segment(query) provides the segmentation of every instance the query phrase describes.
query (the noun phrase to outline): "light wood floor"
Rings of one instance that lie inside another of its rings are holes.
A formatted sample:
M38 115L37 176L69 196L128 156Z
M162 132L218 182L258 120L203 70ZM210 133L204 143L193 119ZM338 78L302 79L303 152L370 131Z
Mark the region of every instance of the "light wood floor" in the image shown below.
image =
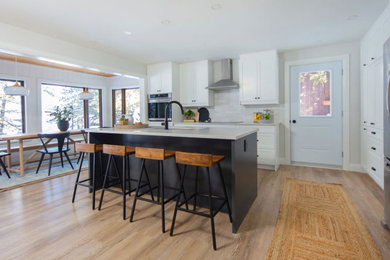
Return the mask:
M283 166L277 173L263 170L259 171L258 185L259 193L255 202L237 234L232 234L227 214L218 214L216 218L216 227L218 251L214 252L211 245L210 224L208 219L179 212L174 237L168 235L173 212L173 204L169 204L166 212L168 233L161 234L160 206L138 201L134 224L122 220L121 199L116 194L106 193L102 211L91 211L90 196L85 188L80 188L75 204L70 203L75 175L63 177L5 192L0 193L0 259L85 259L89 258L108 259L264 259L271 241L278 214L284 179L288 177L312 181L343 184L359 211L372 236L385 259L390 259L390 232L382 229L380 222L383 216L384 193L366 174L293 166ZM132 200L127 203L129 213Z

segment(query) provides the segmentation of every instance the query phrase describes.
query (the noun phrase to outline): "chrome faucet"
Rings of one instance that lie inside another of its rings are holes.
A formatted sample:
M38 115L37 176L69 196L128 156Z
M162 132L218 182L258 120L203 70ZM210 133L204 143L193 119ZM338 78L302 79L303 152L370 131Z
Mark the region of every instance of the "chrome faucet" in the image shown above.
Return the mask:
M181 109L182 114L184 114L184 110L183 107L180 102L176 101L171 101L166 105L165 110L165 119L164 123L165 125L165 129L167 130L169 129L168 124L168 110L170 105L174 103L176 103Z

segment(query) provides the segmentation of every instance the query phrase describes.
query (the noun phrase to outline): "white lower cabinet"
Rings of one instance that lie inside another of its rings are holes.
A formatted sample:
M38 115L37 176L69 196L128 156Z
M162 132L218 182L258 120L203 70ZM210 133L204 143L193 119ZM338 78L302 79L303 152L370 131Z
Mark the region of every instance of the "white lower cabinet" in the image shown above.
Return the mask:
M384 181L384 169L383 134L383 130L370 127L364 126L362 128L362 143L361 147L362 151L362 166L365 172L367 172L374 181L383 189Z
M256 126L259 128L257 136L257 161L259 168L264 168L268 169L272 168L273 170L277 171L279 167L279 123L271 126Z
M278 124L261 125L257 124L233 124L228 124L208 123L200 124L176 123L175 126L190 126L195 128L198 127L236 127L244 127L257 128L257 160L258 168L271 169L277 171L279 167L280 163L279 156L279 129L280 125Z

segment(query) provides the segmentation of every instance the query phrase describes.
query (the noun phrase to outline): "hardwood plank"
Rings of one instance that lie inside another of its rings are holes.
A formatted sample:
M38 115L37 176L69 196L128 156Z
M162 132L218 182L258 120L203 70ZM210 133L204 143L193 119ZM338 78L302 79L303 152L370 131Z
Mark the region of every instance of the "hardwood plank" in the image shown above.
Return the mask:
M75 203L71 204L71 198L75 175L67 176L0 193L0 245L0 259L7 259L85 259L89 258L104 259L205 259L264 259L271 241L279 210L284 181L286 177L318 182L343 184L346 190L356 206L374 240L385 259L390 259L390 231L384 230L380 224L383 214L384 193L367 174L352 172L296 166L281 166L278 172L258 170L258 196L236 235L231 232L227 214L219 214L215 217L218 250L214 252L211 244L210 223L208 219L180 212L178 212L174 236L170 238L169 233L161 234L160 206L138 201L136 211L136 218L134 223L122 220L121 196L110 193L105 194L102 211L90 210L91 196L86 189L79 187ZM169 229L173 213L173 203L169 203L166 208L167 229ZM130 210L133 195L127 205ZM81 177L86 178L88 173L84 172ZM95 197L99 198L100 190Z

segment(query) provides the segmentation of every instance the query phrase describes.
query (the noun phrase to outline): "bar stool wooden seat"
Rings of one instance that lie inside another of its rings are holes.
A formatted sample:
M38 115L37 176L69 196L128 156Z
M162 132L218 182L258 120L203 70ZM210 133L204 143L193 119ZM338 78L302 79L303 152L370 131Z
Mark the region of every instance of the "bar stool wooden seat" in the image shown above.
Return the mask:
M129 156L135 153L135 148L130 146L103 144L103 154L109 155L108 162L107 164L102 187L102 191L100 200L98 210L101 210L102 202L103 202L104 192L107 191L122 195L123 199L123 219L126 220L126 195L131 195L131 188L130 169ZM121 191L114 190L108 187L108 181L111 180L119 180L121 187ZM114 157L121 157L123 160L122 176L120 173L116 162ZM113 164L115 170L116 176L109 175L110 165ZM128 185L129 189L126 189Z
M178 190L174 187L166 187L164 184L164 161L175 156L175 151L166 150L164 149L152 148L136 147L135 152L135 157L142 159L141 166L140 175L133 204L132 210L130 218L130 222L134 221L133 220L137 199L156 204L161 205L162 225L162 232L165 233L165 204L174 199L178 195L176 194L169 198L165 200L165 189L169 189ZM140 184L144 173L149 182L149 177L145 165L145 160L153 160L158 162L158 185L145 191L140 194L140 190L142 187ZM157 188L157 200L158 201L154 200L153 191ZM148 193L152 194L151 195L152 199L149 199L142 196ZM181 180L180 172L178 171L179 176L179 180Z
M205 154L181 152L176 152L176 163L184 165L184 170L177 198L170 234L172 236L173 234L176 217L178 210L210 218L211 222L213 249L216 250L216 243L214 221L214 217L225 205L227 206L230 222L232 222L232 218L230 205L228 199L225 183L223 177L221 168L220 163L224 158L224 156L218 155ZM181 194L184 193L184 182L187 166L196 166L195 187L195 191L187 200L186 197L184 202L180 202ZM211 168L217 165L219 174L223 188L224 197L220 197L213 195L210 174L210 168ZM208 192L207 194L200 194L198 188L198 177L199 167L205 168L207 172ZM209 214L204 213L202 212L196 211L197 203L197 196L207 197L209 202ZM185 202L187 202L192 199L194 199L194 205L193 210L185 209L181 207ZM216 211L214 209L214 205L213 200L221 200L222 202Z
M5 165L3 161L3 157L8 156L10 156L10 153L2 152L0 152L0 164L4 171L8 177L9 178L11 178ZM0 175L2 175L1 171L0 170Z
M76 179L74 189L72 200L72 203L74 203L76 194L77 188L78 185L86 187L92 190L93 195L92 202L92 208L94 211L95 207L96 182L96 155L99 154L100 158L100 168L102 172L102 157L103 145L96 144L80 143L76 143L76 148L75 146L76 152L80 152L80 158L79 156L80 163L79 168ZM90 154L92 158L92 168L90 171L91 177L87 179L81 180L82 181L79 180L83 162L86 154ZM85 182L92 182L92 184L85 184Z

